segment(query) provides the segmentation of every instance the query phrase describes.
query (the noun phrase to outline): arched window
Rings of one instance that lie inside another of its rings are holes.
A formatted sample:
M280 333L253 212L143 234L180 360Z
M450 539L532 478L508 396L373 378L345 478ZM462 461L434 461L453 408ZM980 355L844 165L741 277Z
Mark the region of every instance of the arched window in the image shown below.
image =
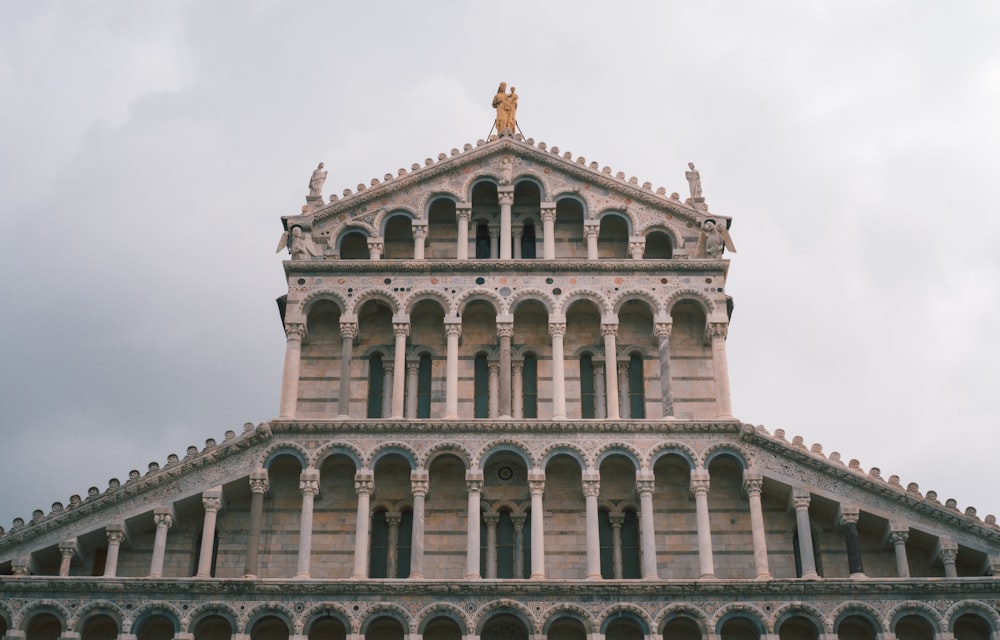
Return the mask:
M639 526L637 514L633 509L625 510L621 531L622 557L622 578L629 579L638 579L642 577L640 571L640 559Z
M594 367L591 354L585 354L581 356L579 365L580 371L581 399L581 418L595 418L595 388Z
M638 519L634 510L627 510L623 513L611 513L603 509L599 516L599 536L602 578L611 579L641 579L639 557L640 553Z
M401 513L398 533L396 553L396 568L395 577L400 578L409 578L411 562L412 526L413 516L412 511L407 510Z
M475 257L478 259L489 259L491 256L491 240L489 234L489 229L487 223L480 223L476 225L475 244Z
M665 233L661 231L655 231L648 234L645 241L643 259L668 259L672 258L672 245L671 238Z
M525 259L532 259L536 258L536 236L534 224L526 223L523 227L521 239L521 257Z
M537 405L537 357L533 354L526 354L523 360L522 384L523 396L523 414L524 418L538 418Z
M489 389L488 376L489 374L487 357L483 354L479 354L475 357L474 374L474 418L485 418L489 417Z
M384 375L382 356L378 353L374 353L369 358L369 374L368 397L367 418L382 418L383 396L384 391L383 387ZM403 371L398 374L403 376Z
M385 510L380 509L372 515L371 526L370 552L369 557L370 561L369 578L387 578L388 540L388 525Z
M644 377L642 356L638 353L634 353L630 356L628 374L629 401L630 417L636 419L645 419Z
M367 238L364 234L355 231L347 233L341 240L339 252L340 259L347 260L370 260L370 255L367 242Z
M432 370L432 361L429 353L422 353L419 360L417 395L417 418L430 418L431 402Z
M514 578L514 529L510 510L504 510L499 513L499 520L497 524L496 541L497 539L497 578Z
M612 579L615 577L614 570L613 553L614 549L613 540L613 530L610 519L610 514L607 510L603 509L599 511L599 539L601 574L604 579Z

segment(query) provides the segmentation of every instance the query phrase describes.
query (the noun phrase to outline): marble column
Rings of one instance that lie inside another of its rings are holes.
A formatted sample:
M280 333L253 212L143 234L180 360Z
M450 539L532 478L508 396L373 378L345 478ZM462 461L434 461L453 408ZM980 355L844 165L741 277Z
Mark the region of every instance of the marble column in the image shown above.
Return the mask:
M892 523L889 536L894 548L897 572L898 577L905 578L910 578L910 573L906 545L909 533L908 526L903 524Z
M599 225L595 224L584 224L584 234L586 238L587 248L587 254L588 260L597 260L599 256L598 247Z
M341 315L340 326L342 345L338 407L338 418L349 418L351 393L351 364L353 343L358 334L358 326L356 317L351 315L346 318Z
M515 419L523 419L523 361L519 361L511 363L512 377L512 417Z
M418 415L419 368L420 364L419 359L407 362L406 403L406 417L409 419L416 419Z
M706 329L711 340L713 356L713 365L716 393L717 418L722 419L732 419L732 413L730 395L729 375L725 345L728 329L728 323L711 322Z
M155 533L149 577L157 578L162 576L165 557L165 553L167 537L167 530L172 526L173 522L172 509L169 507L155 507L154 512Z
M313 527L313 510L315 497L319 492L319 483L320 475L318 470L308 466L301 472L299 487L302 497L300 520L300 529L296 579L310 579L311 548Z
M945 538L939 538L938 544L939 548L939 555L943 564L946 578L958 578L956 563L958 548L957 544L952 540Z
M402 514L399 512L388 512L385 514L388 532L387 539L386 578L397 578L398 553L399 535L399 528Z
M490 418L494 419L498 417L499 413L499 376L500 366L498 362L493 361L488 363L488 414Z
M481 577L480 570L480 497L483 481L483 472L477 471L466 471L466 481L468 493L467 514L467 551L465 579L477 579Z
M708 471L701 469L691 471L691 490L695 497L699 558L700 578L705 579L714 578L714 562L711 535L711 530L707 496L710 488L710 477Z
M401 374L395 377L392 389L392 405L391 418L398 419L404 417L405 393L405 377L403 373L406 367L406 343L410 327L408 314L397 314L392 317L395 341L394 352L394 369Z
M423 260L425 257L425 242L428 232L428 226L424 224L413 224L411 227L414 240L414 260Z
M628 361L619 361L617 364L617 371L619 394L620 415L622 419L627 419L631 418L631 410L629 390L629 365Z
M78 543L76 538L64 541L58 544L61 558L59 573L59 577L68 577L70 574L70 570L73 557L77 554Z
M654 326L654 333L658 340L658 350L660 370L660 381L662 400L662 414L665 419L674 416L670 368L670 341L672 329L672 322L656 322Z
M543 499L545 480L545 471L528 471L528 482L531 499L531 580L545 580L544 515Z
M858 527L859 515L859 510L857 506L840 505L840 511L839 524L843 527L848 563L849 577L855 579L862 579L866 577L864 571L861 553Z
M514 196L514 186L498 187L498 198L500 206L500 217L499 258L503 260L511 260L512 238L512 220L511 212Z
M490 259L499 259L500 231L499 225L495 224L488 224L488 233L490 240Z
M552 388L553 420L566 420L565 390L565 369L563 345L563 340L566 330L565 316L558 314L549 314L549 331L552 341Z
M594 361L595 391L595 418L607 418L606 393L606 386L604 372L604 363L598 361Z
M794 488L792 494L793 505L795 510L801 568L802 572L801 579L819 579L816 569L815 558L809 512L811 496L809 490Z
M444 326L447 337L446 386L446 402L445 419L458 419L458 356L459 338L462 328L462 322L460 318L445 318Z
M522 249L523 227L517 226L512 229L513 257L515 260L522 259Z
M379 261L384 248L384 243L382 238L368 238L367 243L371 261Z
M497 333L500 345L499 354L499 417L504 418L510 418L512 414L511 384L512 380L511 344L513 332L513 316L497 316Z
M467 204L463 205L459 204L456 210L456 215L458 231L457 236L457 259L462 260L467 260L469 256L469 224L471 217L471 205Z
M761 580L770 579L769 564L766 545L766 531L763 516L761 498L762 494L763 478L762 474L750 473L745 471L743 487L748 496L756 579Z
M373 489L373 472L364 468L356 472L354 485L357 494L356 533L354 563L352 579L363 579L368 577L368 562L370 538L370 499Z
M617 420L621 418L618 382L616 337L618 327L617 318L612 322L602 322L601 331L604 341L605 369L607 420Z
M497 526L499 522L500 514L495 512L483 513L483 520L486 525L487 533L486 576L487 579L497 579Z
M511 516L512 525L514 530L513 563L513 579L523 579L524 555L524 525L526 518L526 513L512 513Z
M286 337L286 351L283 370L279 417L285 419L295 419L301 357L301 344L306 334L306 328L304 324L298 323L289 323L285 325Z
M395 370L394 362L385 358L382 359L383 381L383 387L381 411L381 417L386 418L391 415L393 398L392 397L392 390L394 386Z
M212 560L218 513L222 506L222 487L214 487L203 492L202 497L204 512L202 536L198 567L196 577L203 578L212 577Z
M425 508L425 500L429 485L429 473L425 470L412 470L411 475L411 491L413 498L412 527L411 540L411 556L410 579L424 579L424 556Z
M642 561L642 577L646 580L654 580L658 579L657 568L657 553L655 541L655 532L653 506L652 498L656 479L651 471L642 471L637 473L637 489L640 499L640 538Z
M125 539L125 531L123 523L110 523L106 528L107 539L108 545L103 577L116 577L121 544Z
M267 470L263 468L257 468L250 472L249 481L251 492L251 500L244 574L245 577L256 577L259 569L259 555L260 541L263 523L263 511L264 495L269 487Z
M609 515L609 520L612 531L612 553L613 575L615 579L623 579L623 563L621 530L623 525L625 513L614 513Z
M587 569L587 579L601 579L599 525L598 501L600 490L600 474L596 471L583 471L583 491L585 498Z
M554 202L549 206L543 203L541 209L541 217L543 225L543 259L548 260L555 259L555 247L554 226L556 215L556 208Z

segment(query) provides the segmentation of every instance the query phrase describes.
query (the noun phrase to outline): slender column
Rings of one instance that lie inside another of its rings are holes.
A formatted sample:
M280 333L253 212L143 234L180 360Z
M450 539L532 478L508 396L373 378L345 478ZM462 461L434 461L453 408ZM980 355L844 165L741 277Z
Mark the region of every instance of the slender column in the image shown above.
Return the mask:
M793 503L796 514L796 519L799 547L799 552L803 579L818 579L819 576L816 571L814 552L809 514L810 494L808 490L796 488L793 492Z
M943 564L946 578L958 578L956 563L958 548L956 543L949 539L945 538L940 538L938 542L939 546L939 554Z
M595 388L595 418L607 418L606 393L604 371L604 363L594 361Z
M425 499L429 484L429 476L427 470L413 470L411 474L411 491L413 498L412 529L411 538L411 558L410 579L424 579L424 542L425 520Z
M522 259L522 249L523 227L516 227L512 229L513 257L515 259Z
M500 518L500 514L495 512L483 513L483 519L486 525L487 531L486 579L497 579L497 526Z
M407 363L406 404L406 417L409 419L417 419L418 397L419 360L414 360Z
M514 187L498 187L498 196L500 207L500 216L499 257L503 260L510 260L512 244L511 239L511 209L514 197Z
M457 225L458 229L456 254L458 260L467 260L469 255L469 224L471 217L471 205L467 204L458 204L456 211Z
M906 543L908 539L908 528L905 524L892 524L889 536L894 548L896 563L898 577L905 578L910 577L910 573L906 548Z
M61 559L59 574L60 577L69 577L72 560L76 553L78 544L75 538L58 543Z
M393 397L394 379L395 367L394 362L384 359L382 360L383 378L383 387L381 417L387 417L391 416Z
M598 251L598 245L599 225L589 224L584 224L584 234L586 238L587 248L588 260L597 260L599 256Z
M512 417L515 419L523 419L523 361L520 361L511 363L512 373Z
M649 471L637 472L637 488L640 499L640 538L642 557L643 579L654 580L658 578L657 571L657 557L652 497L655 484L653 473Z
M415 225L417 224L411 226L414 239L414 250L413 252L415 260L423 260L425 257L425 242L428 232L428 225Z
M513 566L513 578L518 579L523 579L524 553L524 525L526 518L526 513L512 513L511 518L514 531Z
M203 527L198 569L196 577L211 577L214 543L218 513L222 505L222 487L216 487L203 492L202 496L204 511Z
M556 214L556 209L553 202L550 207L543 204L541 211L541 217L543 224L543 258L547 260L551 260L555 258L555 248L554 225Z
M722 419L732 419L728 366L725 345L728 329L728 323L713 323L708 324L708 332L711 340L713 356L713 365L716 388L716 402L718 417Z
M445 318L444 323L447 340L446 385L446 404L445 419L458 419L458 340L461 333L461 318Z
M654 326L654 331L659 343L660 382L662 399L662 414L664 418L673 417L674 413L670 368L670 341L672 329L672 322L656 322Z
M342 339L342 345L338 407L338 417L343 418L349 417L351 378L351 365L353 342L358 333L358 324L355 316L351 315L346 320L342 315L340 323L340 327Z
M624 513L609 514L609 520L612 530L612 545L613 575L615 579L623 579L623 567L622 544L621 530L624 522Z
M467 471L466 478L468 493L467 520L467 540L466 579L477 579L481 577L480 568L480 498L484 474L480 471Z
M601 331L604 341L607 415L608 420L618 420L621 416L620 411L617 369L617 361L616 338L618 324L616 320L612 322L602 322Z
M490 254L490 259L498 259L499 255L500 235L500 230L499 225L493 224L488 224L488 231L491 249Z
M586 520L586 547L587 555L588 579L601 579L599 528L598 499L600 491L600 474L595 471L583 471L583 491L585 496Z
M561 315L549 314L549 330L552 340L552 384L553 420L566 420L565 391L565 370L563 348L563 339L566 329L565 317Z
M531 498L531 538L532 542L531 555L531 580L545 580L544 521L544 514L543 501L545 478L545 471L528 471L528 481Z
M839 522L844 528L845 543L848 560L849 577L855 579L861 579L866 577L864 572L860 546L858 526L859 514L859 509L854 506L841 505Z
M512 378L511 345L513 330L513 316L499 316L497 320L497 332L500 344L499 363L499 415L503 418L510 418L512 414L511 386Z
M763 475L744 472L744 482L743 487L748 496L756 576L758 580L770 579L769 566L766 545L766 532L763 517L761 500L763 480Z
M381 255L384 248L384 243L382 238L368 238L367 241L371 261L378 261L381 259Z
M386 564L386 578L398 578L396 570L398 562L399 527L401 519L401 512L386 512L386 518L388 533L388 544Z
M290 323L285 325L286 337L286 350L282 381L282 386L279 413L280 418L294 418L296 412L301 354L301 343L306 334L305 325L300 323Z
M120 550L120 547L125 538L124 523L110 523L106 528L108 547L103 577L116 577Z
M163 572L167 534L167 530L173 525L173 518L171 514L172 509L168 507L156 507L154 510L154 522L156 527L154 541L151 565L149 577L161 577Z
M629 419L631 416L631 409L629 391L629 384L628 361L621 361L617 363L617 372L619 391L619 398L620 412L622 419Z
M500 366L498 362L488 362L488 414L490 418L496 418L499 414L499 374Z
M368 576L367 566L369 553L370 523L371 518L370 509L370 497L373 490L373 473L366 469L361 469L356 473L354 486L357 494L357 502L355 550L354 565L352 579L362 579Z
M263 468L257 468L250 472L249 481L251 492L250 518L249 522L244 577L256 577L259 567L259 552L261 532L263 523L263 511L264 495L269 487L267 470Z
M714 578L714 562L711 537L710 521L707 496L710 488L710 480L709 473L704 469L692 471L691 476L691 490L694 494L696 502L696 513L699 555L700 579Z
M306 579L310 577L311 550L313 523L313 510L315 497L319 492L319 471L314 468L308 467L301 472L299 487L302 497L302 502L300 520L300 530L296 579Z
M393 329L395 338L394 357L394 368L401 374L395 377L392 389L392 405L391 418L402 418L404 414L405 392L405 377L403 373L406 367L406 341L409 334L409 316L405 314L399 314L393 317Z

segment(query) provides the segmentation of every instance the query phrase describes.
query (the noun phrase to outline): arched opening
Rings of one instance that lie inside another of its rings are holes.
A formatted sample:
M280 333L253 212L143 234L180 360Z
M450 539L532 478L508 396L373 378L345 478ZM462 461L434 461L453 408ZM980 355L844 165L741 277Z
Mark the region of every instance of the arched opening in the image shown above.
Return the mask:
M487 355L480 353L475 356L474 365L474 418L489 418L489 384L488 380L489 372Z
M366 235L357 231L352 231L346 233L342 238L340 243L339 256L341 260L369 260L370 258Z
M520 240L520 258L525 259L535 259L537 256L537 237L535 225L531 222L525 222L522 226Z
M667 622L664 626L662 635L664 640L701 640L702 634L701 628L696 621L684 615L675 617Z
M339 322L341 313L336 303L328 300L319 300L309 309L306 338L302 342L300 359L301 377L299 382L296 415L302 418L319 418L336 413L336 395L339 388L340 362L342 351L342 341Z
M629 230L627 221L619 215L604 215L600 221L598 240L598 258L603 259L621 259L628 258L629 236Z
M375 578L404 578L410 575L410 545L412 528L411 464L404 456L392 454L379 458L374 468L374 488L372 496L373 504L378 505L372 519L371 540L369 559L370 567L369 576Z
M287 623L282 619L277 616L271 615L267 615L257 620L252 626L250 636L250 640L289 640L290 632Z
M726 454L720 454L711 458L708 464L710 479L710 489L707 497L709 513L716 514L720 521L727 523L724 534L725 545L722 549L753 549L749 508L749 501L737 497L743 495L743 466L734 456ZM756 570L753 560L749 561L745 555L721 552L714 555L715 576L721 579L753 579L756 575ZM714 531L717 545L720 531Z
M432 366L432 360L429 353L424 352L420 355L418 363L417 415L417 418L430 418L431 414Z
M489 619L484 626L480 635L481 640L528 640L529 634L523 622L516 616L509 614L499 614Z
M338 453L325 458L320 464L320 494L315 498L313 531L315 548L321 548L325 552L312 555L311 568L312 575L325 578L349 578L353 570L357 505L357 495L354 485L357 469L355 461L348 455ZM301 494L296 483L292 488L298 495L295 500L288 501L299 511L293 515L289 513L283 514L286 519L278 522L297 522L301 512ZM290 544L297 545L297 531L293 528L286 540L295 540ZM278 555L278 563L288 563L287 555Z
M838 640L876 640L877 636L877 632L875 627L867 617L859 615L852 615L842 619L837 627L837 634Z
M365 634L366 640L403 640L405 633L402 624L393 618L385 617L380 617L372 622L368 627Z
M302 495L299 486L302 464L294 455L282 454L274 458L267 467L269 484L269 489L264 495L263 520L261 530L272 532L269 545L260 545L259 572L261 578L287 578L294 575L295 566L288 567L283 548L297 548L298 531L281 525L286 522L297 522L301 513Z
M779 640L818 640L820 632L816 624L811 620L801 615L797 615L788 618L782 621L778 629Z
M671 530L671 543L668 547L658 546L657 569L659 578L670 579L691 579L700 576L696 514L691 496L691 462L682 455L671 453L654 460L653 467L655 482L653 496L654 521L656 530Z
M379 509L372 513L369 555L369 578L387 578L387 565L389 546L389 527L387 521L387 513L385 509Z
M587 419L591 419L596 417L595 401L596 397L595 390L594 367L592 355L589 353L585 353L580 358L579 364L580 378L580 390L581 418Z
M987 620L982 616L975 613L967 613L960 616L954 623L953 628L953 632L955 640L990 640L992 636L992 630Z
M645 386L643 358L640 353L634 352L629 356L628 373L628 381L630 417L634 419L643 419L646 417L645 406Z
M411 220L409 216L404 214L390 216L385 225L383 244L383 259L414 259L414 239Z
M617 344L627 353L626 360L618 360L620 409L623 418L643 419L647 417L656 418L662 416L662 402L652 403L647 406L645 392L647 385L662 392L662 384L659 366L652 366L646 371L646 360L643 354L658 354L658 343L654 335L653 309L648 301L640 298L625 300L620 306L618 312L619 325L617 339ZM605 355L609 365L614 361L609 353Z
M455 204L450 198L437 198L430 205L428 212L428 228L426 242L425 256L432 259L457 258L458 223Z
M81 640L117 640L119 633L118 624L115 619L106 614L98 614L87 619L82 628ZM218 636L223 640L228 640L229 636ZM197 635L195 640L201 640Z
M435 379L434 368L434 354L445 354L447 349L445 339L444 324L445 310L439 299L422 299L410 308L410 330L411 358L417 357L416 404L416 415L411 415L412 402L410 396L413 392L412 378L407 380L407 409L407 417L429 418L438 414L437 403L443 402L444 380L440 374Z
M150 616L141 622L138 628L136 635L137 640L172 640L175 633L175 625L173 621L165 615L159 614L155 614ZM30 631L27 636L33 640L37 637L41 640L43 636L34 636Z
M660 231L654 231L646 235L643 256L644 259L672 259L673 245L671 238L667 233Z
M535 230L533 224L526 221L528 217L536 217L540 215L541 207L541 192L537 184L528 180L522 180L515 185L513 197L512 212L512 218L517 221L523 221L519 229L514 230L512 241L516 243L512 250L512 255L516 258L535 258ZM521 238L518 244L518 234Z
M482 222L477 222L475 226L475 258L480 259L490 259L492 256L492 244L489 229L489 224Z
M495 183L487 181L480 181L473 186L471 198L472 209L471 215L476 227L476 258L486 259L499 257L499 248L498 244L499 232L499 203L497 187ZM492 226L494 232L491 237L490 231Z
M423 640L462 640L463 636L462 630L456 622L449 617L440 616L428 622L423 632Z
M897 621L893 631L898 640L934 640L935 634L935 630L932 624L924 617L916 614L911 614L903 617Z
M705 342L706 316L701 307L693 302L683 301L678 303L671 309L672 331L670 341L670 381L675 417L683 419L709 418L715 416L715 388L714 377L710 380L704 379L713 374L711 345Z
M483 505L486 510L481 520L481 575L488 578L521 579L530 575L530 521L525 512L530 502L527 480L528 469L523 459L514 453L501 451L490 455L483 468ZM495 532L491 534L490 528L495 526Z
M497 551L497 563L496 576L501 579L515 578L515 531L511 509L504 509L499 512L498 517L496 537Z
M39 613L32 617L26 629L28 639L33 640L58 640L62 634L62 623L56 616L50 613ZM171 628L171 636L166 637L172 637L172 625Z
M342 621L336 617L327 615L315 620L309 627L307 636L308 640L345 640L347 635L347 631Z
M554 228L555 257L559 259L574 258L587 258L587 251L583 231L584 211L581 203L571 198L564 198L557 201Z
M211 615L203 618L198 621L194 628L194 640L228 640L232 637L233 631L230 621L223 617L218 615Z
M759 625L752 620L748 618L740 616L734 616L724 621L720 630L720 640L760 640L761 634Z
M448 454L435 457L429 467L429 483L425 506L425 549L435 549L434 561L425 563L424 572L428 579L460 578L465 575L466 548L464 535L455 535L457 522L465 522L467 505L466 474L466 465L458 456Z
M587 577L587 559L585 553L579 553L578 542L581 536L586 530L586 503L583 491L582 464L575 457L565 454L558 454L549 459L545 469L545 495L549 499L544 501L546 521L545 533L546 577L550 579L583 579Z
M538 359L534 353L526 353L523 358L522 389L523 417L527 419L534 419L538 418Z
M367 415L368 418L383 418L384 390L384 369L382 355L376 352L369 356L368 398Z
M632 579L641 578L640 558L639 554L640 546L638 520L635 508L636 501L635 480L636 471L634 463L624 456L615 454L607 457L600 463L600 489L599 502L607 507L599 513L599 538L601 549L602 578L611 579Z
M566 332L563 339L564 353L580 355L576 361L567 361L565 392L568 418L604 417L604 411L598 413L597 408L599 404L604 409L604 392L595 385L595 376L593 354L598 353L603 340L601 336L601 314L597 305L590 299L578 299L569 304L566 310ZM589 356L589 362L584 362ZM585 399L589 392L590 397Z
M582 622L576 619L567 617L562 617L552 623L549 627L546 636L548 640L587 640L588 635Z
M644 640L645 634L641 625L635 620L629 617L620 617L608 624L604 634L605 640Z

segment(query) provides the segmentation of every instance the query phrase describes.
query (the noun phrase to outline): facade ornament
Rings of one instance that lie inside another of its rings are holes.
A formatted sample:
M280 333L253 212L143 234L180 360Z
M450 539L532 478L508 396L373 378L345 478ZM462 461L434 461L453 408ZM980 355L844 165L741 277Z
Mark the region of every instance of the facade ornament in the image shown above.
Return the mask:
M298 340L300 341L306 337L306 327L304 323L286 323L285 328L286 338L289 340Z
M358 334L358 324L355 322L341 322L340 327L341 337L344 339L355 339Z
M517 129L516 113L518 104L518 98L515 87L512 86L507 94L507 86L505 82L501 82L491 104L496 110L495 128L498 136L513 136Z
M312 173L309 183L309 198L322 198L322 189L327 177L327 172L324 168L324 163L320 162L317 167Z
M550 322L548 326L550 335L554 337L558 336L561 337L565 335L566 329L566 322Z
M708 259L721 259L724 249L736 254L734 245L725 222L720 220L709 219L703 222L696 247L695 258Z
M697 171L693 162L689 162L688 165L689 170L685 172L685 176L689 184L690 193L690 197L696 201L703 200L702 185L699 171Z
M728 335L728 323L722 322L712 322L707 324L706 329L706 336L710 341L719 340L726 340Z
M664 338L668 340L671 338L672 332L672 322L658 322L654 324L654 335L658 338Z

